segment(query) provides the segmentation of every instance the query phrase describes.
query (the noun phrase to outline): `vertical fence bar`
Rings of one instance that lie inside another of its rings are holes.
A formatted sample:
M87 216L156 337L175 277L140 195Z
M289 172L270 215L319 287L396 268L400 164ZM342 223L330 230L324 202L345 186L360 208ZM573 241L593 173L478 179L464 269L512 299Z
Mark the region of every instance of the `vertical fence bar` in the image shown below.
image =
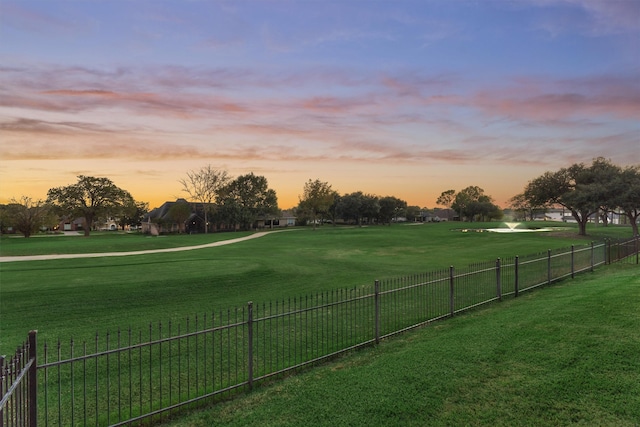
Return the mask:
M0 354L0 396L4 397L5 392L8 388L8 381L5 375L5 356ZM4 410L0 407L0 427L4 427L4 418L5 420ZM7 383L7 385L4 384Z
M518 298L519 294L519 256L515 256L514 263L514 272L515 276L514 281L514 297Z
M449 302L450 316L453 316L455 311L454 289L454 267L450 265L449 272Z
M6 368L5 365L5 356L0 354L0 396L4 397L6 389L7 391L9 387L8 384L8 380L5 375ZM5 411L0 407L0 427L4 427Z
M551 260L551 249L548 249L547 256L547 283L550 284L551 284L552 277Z
M594 247L594 243L592 240L591 242L590 249L591 247L590 256L591 256L590 263L590 271L593 272L594 270L595 258Z
M497 257L496 262L496 285L497 287L496 291L496 295L499 301L502 301L502 293L501 272L501 259Z
M571 260L570 264L571 270L571 278L573 279L575 276L575 249L574 245L571 245Z
M28 399L29 413L29 427L36 427L37 423L37 350L36 346L37 342L37 330L31 330L29 333L29 358L32 362L29 371L29 395Z
M374 293L375 315L375 322L374 326L375 330L375 343L379 345L380 337L380 284L379 280L375 280L374 287Z
M636 265L640 263L639 255L640 255L639 241L640 243L640 236L636 236L635 243Z
M253 386L253 304L250 300L248 303L248 318L247 322L248 334L248 381L249 390L252 390Z

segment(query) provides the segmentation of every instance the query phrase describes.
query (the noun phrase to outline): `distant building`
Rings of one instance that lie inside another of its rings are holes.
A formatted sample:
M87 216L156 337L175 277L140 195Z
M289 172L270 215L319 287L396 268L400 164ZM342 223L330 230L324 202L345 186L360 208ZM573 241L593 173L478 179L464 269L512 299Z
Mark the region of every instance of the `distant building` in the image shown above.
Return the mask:
M189 202L181 197L175 201L167 201L163 205L148 212L143 218L141 232L155 235L165 233L177 233L183 230L187 233L205 233L205 222L204 218L205 204L197 202ZM258 218L254 224L254 228L259 229L295 226L296 217L289 211L283 211L281 215L267 216L262 216ZM191 214L181 225L176 221L171 214L171 208L178 203L188 204L191 208ZM233 229L224 224L217 223L208 215L209 227L209 231L216 231Z
M141 232L155 235L165 233L177 233L183 231L187 233L200 233L205 231L204 210L204 204L201 203L189 202L185 199L181 198L174 201L168 201L144 215L141 226ZM187 219L181 224L174 219L171 214L171 208L175 205L180 203L188 204L191 209L191 213Z

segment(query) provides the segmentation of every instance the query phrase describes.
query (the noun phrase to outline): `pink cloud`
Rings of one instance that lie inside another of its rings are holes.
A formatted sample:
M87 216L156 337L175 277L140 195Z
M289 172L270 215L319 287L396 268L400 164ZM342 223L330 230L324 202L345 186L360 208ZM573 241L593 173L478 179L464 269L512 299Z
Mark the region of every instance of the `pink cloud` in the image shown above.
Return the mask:
M381 75L352 75L342 70L321 69L307 75L298 72L283 76L260 75L257 71L235 74L231 70L160 67L143 82L144 69L93 70L80 67L50 70L19 68L2 70L0 103L6 110L0 129L5 140L12 142L1 147L3 159L40 158L48 143L50 156L74 156L78 158L107 158L166 159L211 158L300 161L409 162L451 162L457 164L478 161L505 160L504 152L512 162L544 162L544 152L523 154L519 148L534 141L523 135L533 129L562 129L559 139L570 130L582 131L588 127L605 134L602 129L611 119L625 121L640 119L640 88L632 76L601 75L568 81L526 76L490 85L470 87L470 83L459 76L427 76L409 72ZM468 144L482 144L482 149L472 155L468 153ZM297 85L306 87L304 97L290 88ZM620 139L625 147L633 145L633 141ZM324 82L335 82L326 91ZM31 135L37 135L37 142L28 141ZM512 149L506 141L517 141ZM81 112L84 123L76 120Z
M61 90L51 90L40 92L46 95L52 95L75 96L91 96L111 98L117 98L120 96L116 93L111 91L101 90L74 90L65 89Z
M537 78L524 78L513 80L511 84L499 86L478 92L469 99L472 106L488 114L526 120L541 121L564 119L593 119L611 117L624 120L640 118L640 85L636 79L626 76L603 75L569 81Z

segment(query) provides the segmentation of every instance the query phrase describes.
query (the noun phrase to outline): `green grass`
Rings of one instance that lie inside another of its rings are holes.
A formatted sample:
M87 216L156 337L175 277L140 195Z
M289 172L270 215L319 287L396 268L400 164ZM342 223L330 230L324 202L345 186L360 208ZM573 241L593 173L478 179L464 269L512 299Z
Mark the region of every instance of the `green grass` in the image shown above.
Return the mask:
M252 233L247 232L186 235L151 236L138 233L112 232L94 232L88 239L79 234L75 236L43 234L26 239L19 235L4 236L0 241L0 256L38 255L49 254L69 254L115 252L121 252L201 245L212 242L245 236Z
M325 426L441 426L464 425L489 426L579 425L588 426L637 426L640 420L640 278L637 265L616 265L511 299L383 342L378 346L366 349L284 380L260 387L250 394L186 416L167 425L171 427L230 426L297 426L302 425Z
M622 227L594 228L592 237L580 238L574 228L568 232L504 234L486 233L463 233L450 230L461 226L457 222L411 226L345 228L324 226L314 232L308 229L273 234L262 238L226 246L179 252L145 255L4 263L0 264L0 354L10 354L25 338L29 329L38 329L40 341L90 340L95 334L127 327L144 328L151 322L182 320L186 317L244 305L251 300L257 303L310 294L315 292L371 284L375 280L446 268L450 265L463 266L475 261L540 252L587 242L603 232L628 234L631 229ZM136 250L189 245L239 237L241 233L230 233L152 238L141 235L120 235L108 233L89 237L53 237L24 239L2 238L2 255ZM495 226L475 223L474 227Z

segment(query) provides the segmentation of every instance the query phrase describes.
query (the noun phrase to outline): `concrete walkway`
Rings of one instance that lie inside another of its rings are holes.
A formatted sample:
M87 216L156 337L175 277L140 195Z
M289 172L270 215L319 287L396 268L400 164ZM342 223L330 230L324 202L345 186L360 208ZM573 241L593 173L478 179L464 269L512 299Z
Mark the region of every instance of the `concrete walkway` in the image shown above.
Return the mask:
M181 247L123 252L89 253L71 254L54 254L42 255L20 256L8 256L0 257L0 263L8 262L31 261L65 259L82 258L113 257L118 256L126 256L174 252L200 249L227 245L262 237L268 234L286 231L292 231L292 229L280 230L265 232L258 232L248 236L232 239L220 241L194 246Z

